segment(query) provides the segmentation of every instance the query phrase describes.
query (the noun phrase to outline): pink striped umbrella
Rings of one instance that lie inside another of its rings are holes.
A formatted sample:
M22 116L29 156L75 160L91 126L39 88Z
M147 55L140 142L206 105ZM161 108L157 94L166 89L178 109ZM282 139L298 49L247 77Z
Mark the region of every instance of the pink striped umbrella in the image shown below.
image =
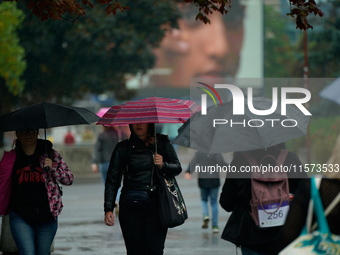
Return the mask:
M155 97L148 98L132 101L119 105L111 107L101 118L97 123L105 126L110 126L127 124L150 123L183 123L190 118L192 114L200 110L200 106L194 102L189 100L185 100ZM155 148L157 154L157 142L156 135L155 133Z
M200 110L200 106L193 101L176 99L153 97L132 101L111 107L101 118L97 123L105 126L109 126L126 124L149 123L184 123L194 113Z

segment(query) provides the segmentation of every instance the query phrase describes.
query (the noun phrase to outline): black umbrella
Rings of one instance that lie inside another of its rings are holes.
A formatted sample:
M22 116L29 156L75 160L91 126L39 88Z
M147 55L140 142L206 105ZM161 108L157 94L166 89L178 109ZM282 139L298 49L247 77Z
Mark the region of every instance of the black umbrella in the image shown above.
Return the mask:
M46 129L49 128L55 127L72 125L89 124L97 121L101 118L94 113L84 108L51 103L42 102L37 104L30 106L25 107L15 111L0 116L0 130L3 131L34 130L35 129L44 128L45 134L45 141L46 139Z
M238 151L247 151L257 149L265 149L295 138L306 135L309 117L304 115L295 105L287 105L287 110L286 115L281 115L280 101L274 113L267 115L256 115L249 110L245 104L245 111L243 115L233 115L233 101L231 101L222 106L214 106L208 109L206 115L203 115L199 112L195 113L178 131L179 135L174 139L173 143L208 153L222 153ZM256 110L266 110L270 109L272 105L272 101L264 98L253 98L253 105ZM213 125L215 119L215 128Z
M63 126L85 124L89 124L98 121L100 118L94 113L84 108L44 102L42 102L37 104L30 106L25 107L15 111L0 116L0 130L6 131L29 130L43 128L45 129L54 127Z

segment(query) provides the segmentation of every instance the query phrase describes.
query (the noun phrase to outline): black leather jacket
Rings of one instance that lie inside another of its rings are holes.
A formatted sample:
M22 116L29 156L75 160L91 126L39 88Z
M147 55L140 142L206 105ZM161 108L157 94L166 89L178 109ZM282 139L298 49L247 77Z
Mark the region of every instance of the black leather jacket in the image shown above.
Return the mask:
M158 181L157 170L160 175L169 176L175 176L181 173L182 169L176 153L168 137L164 135L157 134L157 153L163 156L163 166L161 170L155 167L153 163L154 145L147 146L138 138L133 139L132 137L117 144L111 158L105 186L105 195L104 210L105 212L112 211L115 206L116 195L121 183L122 176L124 176L123 182L122 197L126 192L128 190L141 190L152 191L158 188Z

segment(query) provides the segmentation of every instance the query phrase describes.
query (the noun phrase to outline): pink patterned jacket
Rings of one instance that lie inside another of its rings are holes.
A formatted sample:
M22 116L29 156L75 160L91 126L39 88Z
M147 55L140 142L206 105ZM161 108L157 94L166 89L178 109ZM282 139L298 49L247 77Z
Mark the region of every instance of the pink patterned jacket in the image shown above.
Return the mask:
M65 162L61 156L57 151L53 150L54 152L54 160L52 165L52 169L48 171L44 171L45 186L46 186L50 207L51 212L54 217L58 216L61 212L63 207L60 191L58 187L57 181L64 185L70 185L73 183L74 177L72 173L68 168ZM42 170L44 165L44 160L46 155L40 156L40 163Z
M73 183L74 177L72 173L68 168L65 162L57 151L53 150L54 154L54 160L52 165L52 169L48 171L43 171L43 174L45 182L45 186L47 190L48 200L49 200L50 210L53 216L56 217L61 213L63 206L61 195L58 186L57 181L64 185L70 185ZM10 184L11 178L7 178L6 181L4 179L2 184L0 180L0 191L9 194L11 186ZM15 160L11 160L12 164L6 164L6 167L2 166L5 164L0 164L0 172L4 173L12 173L13 165ZM9 196L1 199L0 203L3 205L8 205L9 200ZM41 169L43 169L44 161L46 154L39 157ZM5 153L1 161L6 161L6 156L10 154L16 155L15 151L13 150L8 153ZM4 211L8 212L7 207ZM7 176L12 176L9 174L7 174ZM7 190L2 190L5 188ZM4 184L7 182L7 185Z

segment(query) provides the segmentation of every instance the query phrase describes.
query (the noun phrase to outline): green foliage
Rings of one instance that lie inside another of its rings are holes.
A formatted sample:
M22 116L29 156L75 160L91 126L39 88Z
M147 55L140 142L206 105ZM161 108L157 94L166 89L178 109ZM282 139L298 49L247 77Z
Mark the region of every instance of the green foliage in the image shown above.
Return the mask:
M336 117L328 117L312 118L310 124L310 133L312 138L313 136L314 135L319 135L317 134L321 131L326 135L337 135L340 130L340 117L338 116Z
M339 45L340 37L340 23L339 8L339 4L332 0L331 5L330 11L320 31L311 34L309 40L309 59L310 77L340 77L340 43Z
M86 18L80 18L72 23L64 21L55 21L49 20L42 22L36 17L27 15L23 28L20 32L22 44L26 51L28 67L24 74L26 86L22 99L23 103L51 100L66 103L81 97L86 93L94 93L113 92L117 98L128 99L133 95L125 87L126 77L131 74L144 73L154 65L155 58L150 48L157 46L164 35L165 31L162 27L166 25L176 26L179 13L176 5L171 1L163 0L129 2L130 10L123 13L119 12L114 16L108 15L103 15L101 6L98 4L87 11ZM29 13L25 6L21 8Z
M20 77L24 71L26 67L26 63L24 59L25 55L24 48L19 45L19 38L17 35L17 31L21 24L24 19L24 14L21 10L17 9L15 2L2 2L0 5L0 76L3 79L1 83L5 83L7 87L8 91L14 95L19 95L23 91L24 87L24 81L20 79Z
M311 146L312 154L316 163L320 163L322 164L327 162L331 155L336 139L340 132L340 117L336 118L319 118L314 120L311 124L310 136L311 138Z
M328 117L312 118L310 121L309 131L310 137L310 144L312 159L312 163L316 163L323 164L327 162L331 155L337 137L340 133L340 119L339 115L336 117ZM294 151L297 154L301 148L306 147L306 137L302 137L300 138L289 141L286 143L287 149Z
M285 145L288 150L294 152L294 153L299 154L300 149L306 147L306 137L301 137L285 142Z
M286 33L287 18L279 15L281 14L271 6L266 5L265 8L264 31L265 35L264 48L264 71L265 69L264 78L282 78L293 77L293 70L296 59L294 56L296 53L296 47L290 44L289 38Z
M340 113L340 105L327 99L322 99L321 101L315 104L310 108L310 112L312 113L313 117L319 117L338 116Z
M339 42L340 38L340 30L339 1L326 1L321 3L320 4L320 8L328 10L326 15L322 18L312 23L317 23L318 28L313 31L308 32L308 78L319 78L323 77L328 78L340 76L340 46ZM295 71L295 76L303 77L304 53L304 45L303 38L302 36L298 46L298 54L295 55L298 60L297 63L294 67ZM323 88L314 88L313 94L317 94Z

